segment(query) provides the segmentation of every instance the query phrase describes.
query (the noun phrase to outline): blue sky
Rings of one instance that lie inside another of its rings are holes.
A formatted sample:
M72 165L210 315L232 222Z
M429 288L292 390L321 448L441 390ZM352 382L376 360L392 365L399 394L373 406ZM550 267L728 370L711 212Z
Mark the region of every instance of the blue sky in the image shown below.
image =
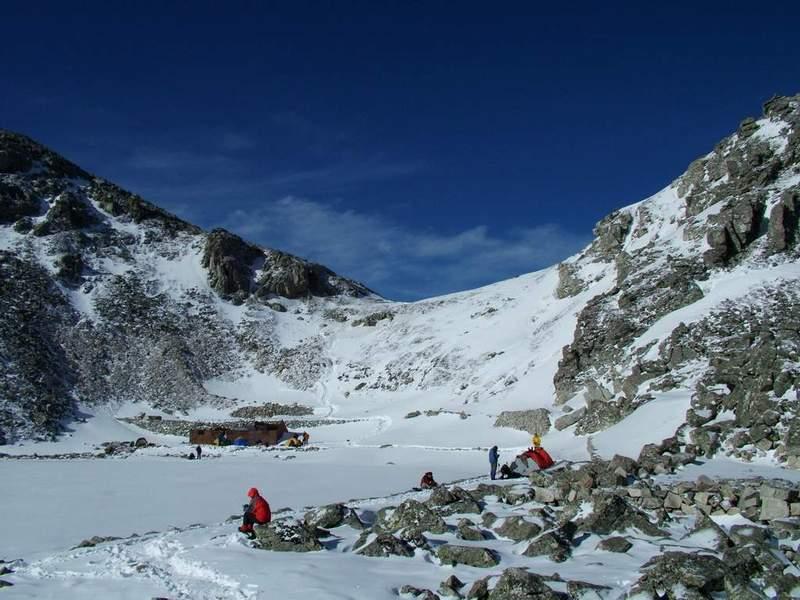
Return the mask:
M657 192L749 115L759 115L761 103L775 93L800 92L800 47L797 43L798 2L737 3L555 3L558 8L540 9L533 3L295 2L283 3L75 3L2 4L0 31L5 49L0 84L0 126L33 136L96 174L111 179L204 228L225 227L253 241L321 262L393 299L410 300L475 287L545 267L577 251L590 239L592 226L608 212Z

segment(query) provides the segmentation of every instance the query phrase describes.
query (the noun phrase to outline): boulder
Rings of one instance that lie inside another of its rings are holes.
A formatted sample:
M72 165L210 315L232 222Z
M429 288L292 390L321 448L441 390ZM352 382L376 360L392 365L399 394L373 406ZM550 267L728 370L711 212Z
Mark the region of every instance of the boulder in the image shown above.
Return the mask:
M617 469L621 469L627 475L633 475L638 471L639 465L635 460L629 457L616 454L609 463L609 470L615 471Z
M404 528L410 528L439 534L447 532L447 526L443 519L427 506L413 499L408 499L397 507L383 508L378 512L374 526L376 531L389 532L396 532Z
M570 600L606 600L609 596L609 592L613 590L608 587L581 581L569 581L567 584L567 594Z
M331 529L346 524L350 525L358 529L364 529L363 524L353 510L341 503L337 503L320 507L312 511L307 512L304 517L304 521L307 526L314 528Z
M457 486L449 489L444 486L439 486L433 490L432 494L425 503L428 506L435 509L437 513L443 516L447 516L460 513L466 513L479 514L481 511L481 506L473 496L468 492Z
M301 521L294 519L281 519L265 525L254 525L254 531L256 536L254 545L260 549L277 551L304 552L321 550L322 546L318 538L318 532Z
M504 519L500 526L494 527L494 531L501 536L511 539L516 542L533 539L541 533L541 527L535 523L526 520L520 516L514 516Z
M561 431L573 425L582 419L586 413L586 407L582 407L558 417L555 421L554 426L556 430Z
M462 597L459 591L465 584L454 575L450 575L448 578L441 582L437 592L442 596L460 598Z
M497 521L497 517L494 513L490 512L486 512L482 514L481 520L482 524L486 527L490 527Z
M628 503L625 499L618 495L602 495L595 498L593 512L583 520L580 526L584 530L603 535L607 535L616 532L623 532L631 528L639 529L643 534L659 537L666 536L666 533L651 523L647 516Z
M437 558L444 564L452 564L450 565L462 564L482 568L487 568L495 566L499 563L499 558L493 551L486 548L473 546L464 546L449 544L444 544L437 549L436 554Z
M705 554L677 552L667 552L648 561L641 569L645 572L636 583L632 591L634 593L648 593L660 598L664 590L684 590L702 594L700 598L709 598L713 592L723 592L725 588L725 579L731 575L729 567L721 560L715 556Z
M475 527L474 523L466 519L459 519L457 526L457 531L456 536L460 539L471 541L481 541L485 539L483 532L482 532Z
M789 504L784 500L776 498L762 497L761 504L761 509L759 515L759 520L766 521L777 519L785 518L790 516Z
M381 533L377 534L366 534L363 539L358 539L363 544L356 543L357 548L356 554L372 557L384 557L391 556L412 557L414 554L414 550L407 542L387 533Z
M489 578L485 577L474 582L467 593L466 598L468 600L488 600L489 598L488 582Z
M410 597L416 600L440 600L439 596L427 589L416 588L416 587L409 585L403 585L398 591L399 596Z
M399 530L397 537L411 546L411 547L426 550L430 550L430 546L427 539L424 535L423 532L418 529L408 528Z
M549 415L550 411L544 408L519 411L503 411L498 416L494 424L495 427L508 427L525 431L531 434L545 435L550 430L551 424Z
M625 553L633 547L632 543L625 538L620 536L615 536L604 539L600 542L597 547L600 550L617 553Z
M761 546L768 543L770 537L769 532L766 528L762 527L741 524L732 526L729 533L730 540L737 545L744 546L752 544Z
M550 531L541 535L529 544L523 553L523 555L531 557L542 556L547 556L552 560L556 562L563 562L567 560L572 552L568 541L556 531Z
M547 586L544 579L536 574L520 568L510 568L503 571L494 588L489 595L489 600L559 600L559 595Z
M93 547L99 544L104 543L111 541L115 541L121 539L121 538L113 536L109 536L105 537L101 536L94 536L80 542L75 548L82 548Z

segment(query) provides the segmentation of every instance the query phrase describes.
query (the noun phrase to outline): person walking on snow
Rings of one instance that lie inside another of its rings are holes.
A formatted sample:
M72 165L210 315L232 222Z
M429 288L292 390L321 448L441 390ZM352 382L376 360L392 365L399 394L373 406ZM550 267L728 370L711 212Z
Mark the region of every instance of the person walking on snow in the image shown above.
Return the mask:
M250 537L254 537L253 528L253 524L265 524L271 522L271 511L268 503L259 493L257 489L253 487L248 490L247 494L250 499L250 503L246 506L243 516L243 524L239 527L239 531L245 533Z
M195 450L197 460L199 460L201 459L202 449L200 445L198 445Z
M498 448L495 444L489 451L490 475L491 479L494 480L496 479L496 474L499 456Z

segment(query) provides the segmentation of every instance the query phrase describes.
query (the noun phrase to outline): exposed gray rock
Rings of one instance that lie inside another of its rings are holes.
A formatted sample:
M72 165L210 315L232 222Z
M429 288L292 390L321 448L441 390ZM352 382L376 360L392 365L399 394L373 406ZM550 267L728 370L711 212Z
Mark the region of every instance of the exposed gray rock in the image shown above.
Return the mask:
M397 537L407 543L413 548L428 550L432 549L427 539L421 530L412 528L407 528L399 530Z
M408 528L440 534L447 532L447 526L441 517L425 505L413 499L408 499L397 507L384 508L378 512L374 526L376 531L395 532L404 528Z
M571 600L604 600L609 597L608 594L611 590L611 588L581 581L569 581L567 584L567 594Z
M75 548L82 548L93 547L99 544L104 543L111 541L115 541L121 539L121 538L113 536L91 536L93 537L84 540L79 543Z
M454 575L450 575L448 578L441 582L438 591L441 596L450 597L461 598L460 590L464 587L464 583Z
M348 525L357 529L362 529L365 527L354 510L343 504L331 504L316 509L305 514L304 521L306 525L313 528L330 529L344 525Z
M305 552L321 550L322 546L319 541L317 531L300 521L293 519L280 519L265 525L254 525L255 541L255 546L265 550L297 552Z
M504 519L500 526L494 527L494 531L500 535L518 542L535 538L541 532L542 528L537 524L527 520L520 516L514 516Z
M760 520L764 521L789 517L790 516L789 505L786 501L775 498L762 497L761 504L761 510L759 516Z
M568 539L559 531L555 530L544 533L532 541L523 552L523 555L531 557L542 556L547 556L552 560L556 562L563 562L567 560L571 553L571 548Z
M395 314L391 311L378 311L380 312L373 313L359 319L353 320L351 324L353 327L362 326L366 326L373 327L377 325L377 323L383 320L393 320Z
M480 530L476 528L474 523L466 519L460 519L457 525L457 531L456 536L460 539L471 541L481 541L485 539L484 535Z
M598 549L616 553L625 553L633 546L632 543L625 538L620 536L615 536L604 539L597 546Z
M360 545L357 541L356 547L357 547L356 553L362 555L372 557L401 556L404 557L410 557L414 555L414 550L407 542L387 533L380 533L378 534L366 534L366 542Z
M624 532L631 528L635 528L648 535L660 537L668 534L651 523L647 516L639 511L620 496L615 494L607 495L599 495L595 500L593 512L581 522L580 527L585 530L604 535L610 534L614 532Z
M215 229L207 237L202 264L208 271L209 282L212 288L224 296L235 298L241 302L249 295L253 286L254 270L262 266L264 259L264 252L256 246L247 243L239 237L223 229Z
M800 214L800 191L785 191L782 196L780 201L774 206L770 212L767 239L767 247L769 252L774 254L786 251L795 244L798 238L798 218Z
M550 430L551 424L548 410L544 408L519 411L503 411L498 416L494 424L495 427L508 427L522 430L532 434L544 435Z
M593 233L595 238L590 248L590 252L594 253L604 260L610 260L615 257L630 230L633 218L629 211L615 211L600 221L595 227Z
M574 265L570 263L560 263L558 267L559 282L556 291L556 297L561 299L577 295L586 289L586 283L579 278Z
M661 595L666 589L669 598L681 598L681 589L690 590L703 595L696 597L703 598L709 597L711 593L724 591L726 577L730 578L732 574L726 563L714 556L694 553L672 552L667 552L648 561L642 568L644 573L633 588L633 593L647 593Z
M434 489L426 503L430 507L435 509L437 513L443 516L447 516L460 513L466 513L479 514L481 511L481 506L473 496L468 492L457 486L450 488L443 486L439 486Z
M582 419L585 415L587 410L586 407L581 407L556 419L554 426L556 430L561 431L573 425Z
M409 585L403 585L397 592L402 596L414 598L416 600L439 600L439 596L427 589L422 589Z
M496 566L499 562L499 558L493 551L486 548L471 546L462 546L450 544L445 544L437 548L436 553L437 558L444 564L452 564L450 565L462 564L482 568L486 568Z
M488 576L475 581L469 590L466 596L467 600L489 600L488 580Z
M559 600L558 594L548 587L542 577L536 574L520 568L510 568L504 570L497 583L489 595L489 600Z

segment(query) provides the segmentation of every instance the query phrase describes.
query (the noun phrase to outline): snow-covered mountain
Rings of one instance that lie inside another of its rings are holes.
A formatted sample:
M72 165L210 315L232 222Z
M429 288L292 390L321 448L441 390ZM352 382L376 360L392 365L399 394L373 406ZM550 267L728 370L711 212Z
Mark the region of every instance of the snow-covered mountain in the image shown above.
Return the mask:
M381 418L397 437L448 436L465 419L485 420L487 428L502 411L545 409L531 414L506 415L501 423L541 429L554 425L566 439L585 435L597 453L619 449L619 429L642 432L630 438L630 453L675 434L695 452L759 453L798 464L800 428L795 422L800 374L798 213L800 209L800 96L772 98L760 120L749 119L659 194L611 214L597 225L594 241L583 252L554 267L472 291L411 303L390 302L321 266L275 250L260 248L222 230L205 232L74 165L24 136L0 131L0 442L53 435L79 406L106 406L125 414L156 409L169 413L226 416L235 408L273 402L297 402L313 407L319 416ZM438 417L402 418L427 409Z

